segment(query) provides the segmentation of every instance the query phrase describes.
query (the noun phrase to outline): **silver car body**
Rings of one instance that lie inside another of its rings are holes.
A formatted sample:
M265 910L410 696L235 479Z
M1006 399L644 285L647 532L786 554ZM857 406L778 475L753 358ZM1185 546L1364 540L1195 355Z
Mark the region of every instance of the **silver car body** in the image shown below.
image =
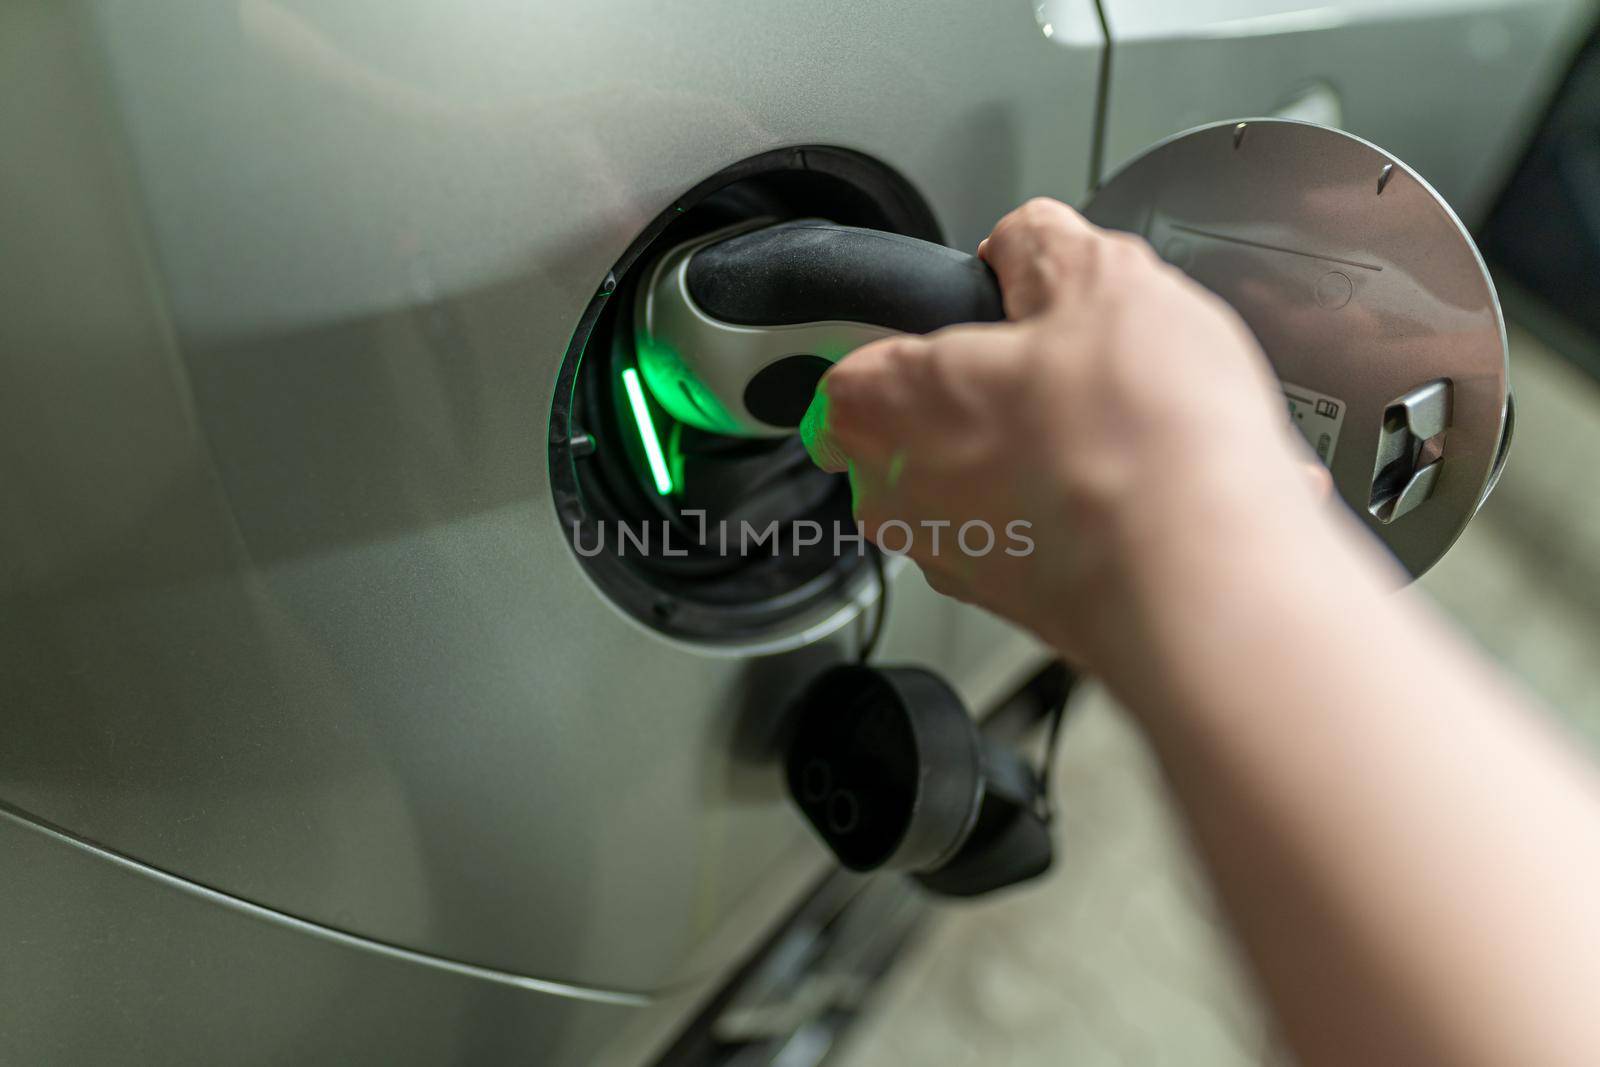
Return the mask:
M638 231L686 189L733 162L785 145L828 144L865 152L911 180L954 245L971 248L1003 211L1034 194L1080 201L1092 180L1156 139L1198 122L1304 107L1382 145L1423 172L1470 221L1487 206L1587 10L1573 0L1105 1L1104 19L1090 0L658 4L625 0L590 8L510 0L249 0L155 4L15 0L0 9L0 472L0 1060L7 1062L645 1062L829 865L787 802L763 742L792 688L851 639L850 609L787 650L737 655L662 638L610 606L578 567L551 503L544 442L558 367L583 308ZM1043 661L1035 642L982 614L936 598L908 567L900 571L882 657L939 669L976 709L991 705Z

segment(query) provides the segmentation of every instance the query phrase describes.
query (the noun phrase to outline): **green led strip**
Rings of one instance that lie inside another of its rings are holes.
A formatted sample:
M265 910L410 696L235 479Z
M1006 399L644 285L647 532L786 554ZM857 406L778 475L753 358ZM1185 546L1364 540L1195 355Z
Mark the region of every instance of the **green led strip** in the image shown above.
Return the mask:
M672 495L674 484L653 423L637 370L631 366L622 371L622 378L658 492L663 496Z

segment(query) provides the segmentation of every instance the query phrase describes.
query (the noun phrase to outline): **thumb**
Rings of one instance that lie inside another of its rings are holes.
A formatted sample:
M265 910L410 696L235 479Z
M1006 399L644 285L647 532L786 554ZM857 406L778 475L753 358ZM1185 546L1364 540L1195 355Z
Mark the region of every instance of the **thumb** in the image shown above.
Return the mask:
M823 470L831 472L842 472L848 469L850 461L833 436L828 420L828 403L824 379L818 386L800 425L800 436L807 451L814 463Z

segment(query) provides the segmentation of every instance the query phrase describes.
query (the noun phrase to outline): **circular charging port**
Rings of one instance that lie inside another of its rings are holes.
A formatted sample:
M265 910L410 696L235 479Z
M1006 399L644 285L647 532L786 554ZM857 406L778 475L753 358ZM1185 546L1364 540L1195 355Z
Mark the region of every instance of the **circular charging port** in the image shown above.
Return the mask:
M724 644L767 642L805 631L839 610L869 573L863 543L854 540L847 479L815 469L797 438L750 440L705 432L675 421L649 391L638 364L633 319L639 280L659 256L697 237L733 227L809 217L939 241L931 211L907 182L890 169L855 152L821 146L770 152L730 167L692 189L656 218L619 260L586 310L565 355L551 412L550 467L559 519L579 560L600 589L628 614L674 637Z

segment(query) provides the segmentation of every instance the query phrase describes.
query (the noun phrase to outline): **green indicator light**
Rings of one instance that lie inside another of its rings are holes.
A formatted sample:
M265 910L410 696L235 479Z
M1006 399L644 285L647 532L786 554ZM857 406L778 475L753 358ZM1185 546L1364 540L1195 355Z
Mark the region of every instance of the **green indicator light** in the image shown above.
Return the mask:
M658 492L664 496L671 495L674 487L670 472L656 433L637 370L630 367L622 370L622 378Z

